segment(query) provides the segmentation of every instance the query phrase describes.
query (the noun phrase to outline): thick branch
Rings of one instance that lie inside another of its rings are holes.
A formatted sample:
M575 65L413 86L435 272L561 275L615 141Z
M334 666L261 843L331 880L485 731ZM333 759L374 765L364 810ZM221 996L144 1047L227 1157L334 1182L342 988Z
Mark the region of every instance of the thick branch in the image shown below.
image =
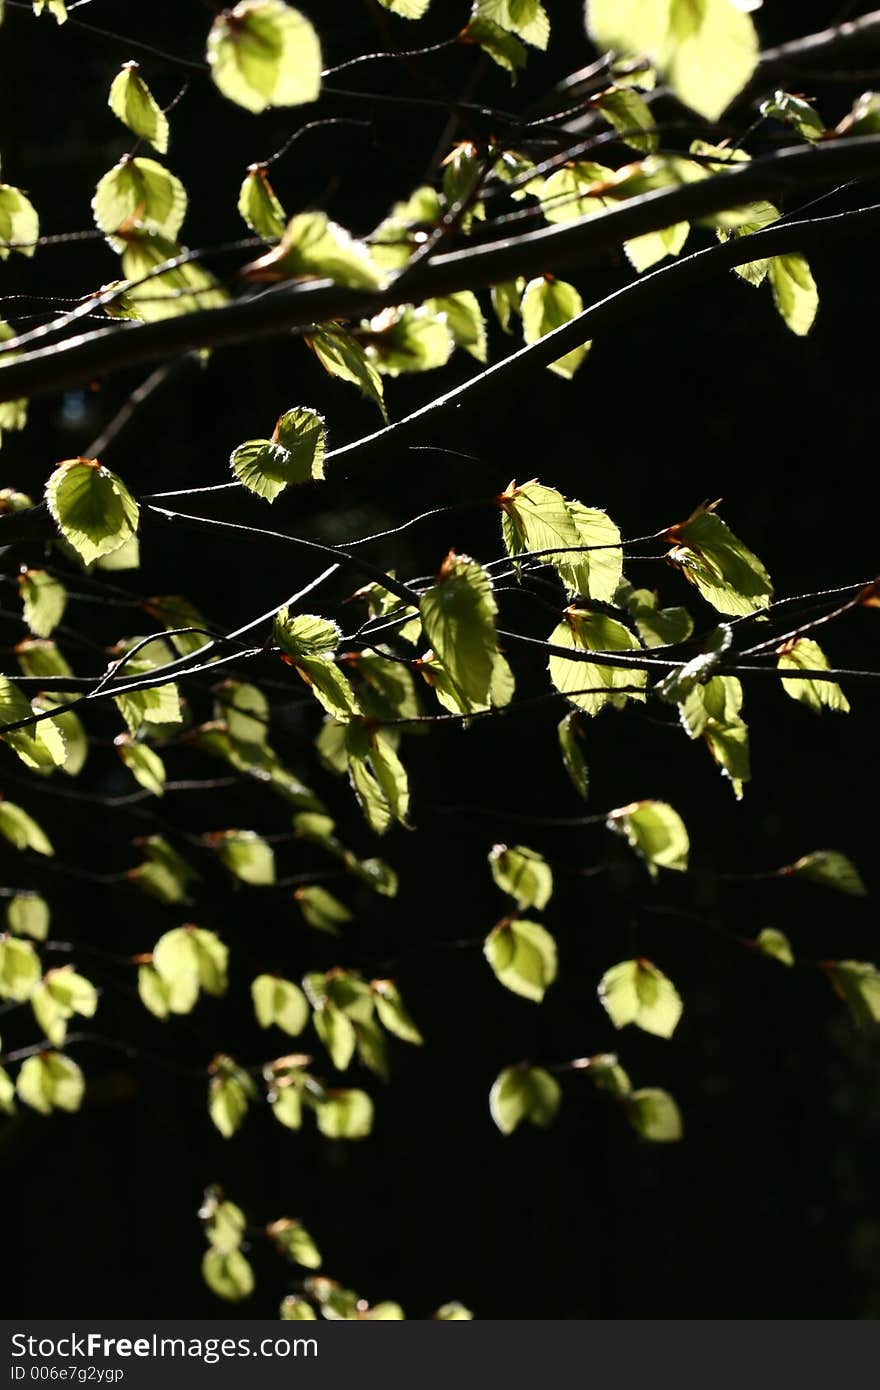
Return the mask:
M418 270L407 287L407 301L413 302L466 289L479 289L504 280L583 263L631 238L682 221L693 221L757 199L778 197L788 189L875 175L880 164L880 136L868 136L807 147L793 147L695 183L649 192L597 215L441 255ZM154 361L197 348L230 345L275 337L319 321L362 317L399 302L393 280L382 292L367 294L323 280L283 287L212 310L205 310L148 324L121 323L76 337L65 343L23 354L0 373L0 402L74 386L120 369Z

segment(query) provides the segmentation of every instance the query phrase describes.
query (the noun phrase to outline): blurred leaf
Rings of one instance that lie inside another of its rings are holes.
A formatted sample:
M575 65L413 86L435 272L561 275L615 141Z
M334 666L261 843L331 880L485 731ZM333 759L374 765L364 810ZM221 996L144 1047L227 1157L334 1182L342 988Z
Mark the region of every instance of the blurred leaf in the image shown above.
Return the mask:
M489 934L484 945L484 954L500 983L513 992L535 1002L542 1002L546 989L555 981L557 970L557 954L555 940L541 925L521 920L507 920L496 925Z
M534 907L541 912L551 897L553 886L552 870L540 854L524 846L509 847L502 844L496 844L489 853L490 868L496 884L503 892L514 898L521 908Z
M213 80L225 97L256 114L270 106L281 107L301 105L316 100L320 92L322 63L319 39L313 27L301 13L280 0L242 0L233 9L222 11L215 20L208 36L207 55Z
M599 985L599 997L614 1026L619 1029L633 1022L644 1031L668 1039L674 1032L682 1013L682 1002L672 982L649 961L641 958L622 962L606 971Z
M789 868L787 872L852 896L865 896L867 891L858 871L849 859L840 852L831 850L814 851L800 858Z
M140 73L137 62L126 62L112 82L109 93L108 104L115 115L133 132L150 143L161 154L167 153L169 134L168 119L158 105Z
M651 874L656 877L658 867L686 872L688 866L689 840L687 829L677 812L665 802L648 800L634 803L626 807L611 811L607 818L608 827L624 835L632 847L644 860Z
M561 1090L553 1076L542 1068L521 1064L502 1071L493 1085L490 1096L490 1111L494 1122L502 1134L509 1135L525 1119L539 1127L547 1127L555 1117L561 1101Z
M646 1088L633 1092L625 1103L628 1119L635 1130L642 1138L652 1142L674 1142L682 1139L683 1131L681 1116L676 1102L667 1092L654 1088Z

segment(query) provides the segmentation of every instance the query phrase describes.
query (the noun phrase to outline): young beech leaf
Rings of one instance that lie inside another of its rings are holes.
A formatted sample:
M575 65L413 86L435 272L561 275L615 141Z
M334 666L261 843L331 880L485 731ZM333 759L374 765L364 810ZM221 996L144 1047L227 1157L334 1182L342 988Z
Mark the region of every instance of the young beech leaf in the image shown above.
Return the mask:
M146 83L140 75L139 66L135 61L126 62L111 84L108 103L114 114L133 132L150 143L161 154L167 153L169 129L167 118L156 102Z
M84 1078L80 1069L72 1059L56 1051L46 1051L28 1058L22 1064L17 1077L16 1090L19 1097L23 1102L46 1116L55 1108L72 1113L79 1109L84 1092Z
M794 957L789 940L783 932L769 927L762 930L755 940L755 946L761 953L774 959L787 966L792 966L794 962Z
M806 679L784 679L781 684L786 693L815 712L820 714L823 708L840 712L849 712L850 705L840 686L830 681ZM779 650L777 663L780 670L804 671L829 671L828 660L818 643L810 639L801 638L787 643Z
M6 260L13 249L25 257L33 256L39 236L39 219L36 210L21 190L11 185L0 183L0 260ZM21 428L7 423L6 428Z
M389 423L384 397L384 387L380 373L364 348L355 337L336 326L326 325L308 334L306 341L328 373L356 386L366 398L371 399L378 406L384 420Z
M382 279L382 272L372 259L366 244L352 237L347 230L329 219L323 211L297 214L290 220L278 245L243 269L243 278L253 281L276 281L294 278L328 279L342 285L368 290L378 289Z
M371 1099L365 1092L355 1089L337 1089L328 1091L324 1100L318 1104L316 1114L319 1131L327 1138L354 1140L366 1137L372 1129L374 1111Z
M689 850L688 832L680 816L669 804L659 801L645 800L610 812L607 818L608 828L624 835L632 847L644 860L652 876L657 877L658 867L681 871L687 871Z
M498 654L495 620L497 608L489 577L478 563L466 556L450 551L439 571L435 585L421 597L420 614L424 633L449 675L466 699L481 703L488 700L495 660Z
M618 588L615 595L615 601L626 609L634 619L639 635L646 647L674 645L686 641L693 631L693 622L687 610L682 607L660 608L657 594L643 589L636 589L624 582Z
M117 751L124 764L128 767L137 782L155 796L162 796L165 788L166 772L162 759L154 750L145 744L134 742L129 734L120 734L114 740Z
M270 844L253 830L229 830L224 832L217 832L208 837L210 843L227 869L241 881L252 885L263 886L275 883L275 866L274 853Z
M277 240L282 237L287 223L287 216L271 185L265 164L257 163L249 166L239 194L238 210L245 222L257 235L269 240Z
M250 440L237 447L230 456L232 472L244 486L271 503L289 486L322 479L326 432L323 418L310 408L298 407L288 411L279 418L271 439Z
M328 1052L335 1068L342 1071L347 1069L354 1054L357 1039L354 1025L348 1015L331 1000L325 997L315 1012L314 1017L315 1030Z
M674 1098L662 1089L644 1088L633 1092L624 1102L628 1120L640 1137L651 1142L676 1142L682 1138L683 1128L680 1112Z
M309 614L290 615L289 610L286 606L278 611L273 624L273 638L283 652L295 658L302 656L323 656L335 651L341 639L340 629L333 621Z
M30 849L39 854L49 857L54 856L54 849L48 837L36 821L26 812L16 804L0 799L0 834L17 849L22 850Z
M557 970L557 951L554 939L545 928L532 922L508 919L496 924L484 942L484 955L500 983L513 992L534 1002L542 1002L546 989L555 981Z
M39 957L30 942L13 937L0 937L0 997L18 1002L23 1002L29 999L40 980L42 973Z
M211 1073L208 1104L210 1117L216 1127L225 1138L230 1138L240 1127L245 1117L250 1101L256 1098L257 1090L252 1078L227 1055L221 1054L214 1058L209 1069Z
M608 1093L618 1099L628 1096L632 1091L631 1079L620 1064L616 1054L602 1053L588 1059L588 1076L597 1089Z
M589 771L583 746L585 739L580 718L576 711L570 711L560 722L557 729L559 742L565 768L578 794L587 800L589 788Z
M458 37L458 42L479 46L497 65L510 73L512 83L516 82L518 73L525 68L527 61L527 50L517 37L490 20L473 16L468 24Z
M6 919L9 930L18 935L27 936L40 942L47 939L50 922L50 909L46 901L38 893L17 893L9 900L6 910Z
M90 1018L97 1012L98 994L93 984L75 971L72 964L48 971L31 995L30 1000L36 1022L50 1042L57 1047L62 1045L66 1035L67 1021L76 1014Z
M15 1084L4 1068L0 1067L0 1114L11 1115L16 1114L15 1099Z
M775 257L770 260L768 274L776 307L788 328L798 336L806 336L812 327L818 308L819 296L808 262L802 254L793 253L788 255Z
M252 981L251 992L257 1021L261 1027L266 1028L276 1025L284 1032L291 1036L296 1036L304 1030L309 1018L308 1002L299 987L292 982L272 975L261 975Z
M438 1308L432 1316L434 1320L473 1320L473 1312L459 1301L451 1301Z
M63 536L87 565L99 558L116 550L135 535L139 516L139 507L120 478L99 464L97 460L78 458L61 462L51 475L46 486L46 501L49 511Z
M478 19L487 20L514 34L525 42L544 51L547 47L550 35L550 21L541 0L475 0L474 15Z
M753 72L758 58L758 40L750 15L733 0L691 0L684 4L677 0L587 0L586 13L588 32L601 53L609 48L626 57L649 56L681 101L710 121L716 122L731 101L747 83Z
M278 1251L294 1263L306 1268L313 1269L319 1268L322 1262L321 1256L313 1239L300 1221L283 1218L270 1223L266 1228L266 1233Z
M510 1135L523 1119L545 1129L555 1117L561 1101L561 1089L553 1076L542 1068L521 1064L504 1069L496 1079L490 1092L490 1112L494 1122L503 1135Z
M67 593L63 584L46 570L25 568L19 576L19 588L23 603L25 620L30 631L38 637L48 638L63 616L67 600Z
M65 23L68 17L66 0L32 0L34 14L39 15L44 12L52 15L58 25Z
M385 8L401 18L413 20L423 17L429 7L431 0L378 0Z
M446 297L426 301L433 313L444 315L456 346L464 349L481 364L487 361L487 340L485 319L476 296L472 291L461 291Z
M423 1042L422 1036L408 1012L396 984L390 980L372 980L370 985L379 1019L387 1030L402 1040L420 1046Z
M645 100L632 88L612 87L595 98L595 104L609 123L619 134L623 142L643 154L653 153L658 148L659 140L655 118Z
M339 926L352 920L352 914L346 906L337 899L326 889L318 885L306 885L295 890L293 895L307 923L314 928L332 935L340 935Z
M655 232L649 233L627 240L624 244L624 250L630 262L637 271L641 273L650 268L666 257L678 255L686 242L690 229L690 223L681 222Z
M682 1002L672 982L649 961L640 958L622 962L606 971L599 985L599 998L617 1029L632 1023L645 1031L660 1037L670 1038L674 1032L682 1013Z
M583 301L578 291L569 283L546 276L534 279L526 285L521 304L525 344L531 345L583 312ZM590 342L585 342L548 365L550 370L566 379L571 379L584 360L591 346Z
M152 955L152 963L159 975L172 986L183 980L190 980L213 996L222 996L227 990L228 960L228 949L213 932L191 925L167 931L157 942Z
M134 221L156 231L170 240L176 238L187 211L187 195L183 185L171 172L152 158L125 156L99 180L92 201L92 210L97 227L107 235L111 246L121 253L127 245L127 235L114 235Z
M640 692L646 681L646 671L633 665L597 665L585 660L575 660L554 652L549 659L550 678L556 689L567 696L571 703L591 715L595 715L609 702L619 706L629 698L645 699ZM640 648L638 638L619 622L601 613L591 613L570 606L565 610L564 619L550 635L548 640L551 647L568 649L573 652L638 652ZM631 693L614 694L623 689Z
M816 851L802 857L785 871L786 875L795 875L852 896L866 896L867 890L857 869L847 857L837 850Z
M190 1013L198 1000L199 986L198 975L183 971L170 978L163 977L147 959L138 966L138 993L142 1003L156 1017L163 1020L173 1014L184 1015Z
M317 1320L317 1314L309 1303L299 1295L288 1295L282 1301L279 1314L280 1320Z
M25 765L32 769L49 771L65 762L66 748L63 736L53 720L42 720L38 723L30 722L19 728L11 727L22 721L33 721L35 711L27 697L11 682L0 676L0 725L6 726L0 738L12 748Z
M552 870L540 854L523 846L509 847L503 844L495 844L489 854L490 869L496 884L503 892L514 898L521 908L535 908L541 912L551 897L553 886Z
M747 616L768 606L774 593L772 583L762 563L729 529L714 511L715 504L703 504L686 521L669 528L665 538L674 545L667 557L717 610L725 614Z
M850 960L826 962L823 968L836 993L845 1002L856 1025L865 1028L880 1023L880 971L875 964Z
M452 354L455 342L446 314L435 311L427 303L416 308L389 309L373 318L368 325L367 349L370 360L381 374L393 377L432 370L446 365Z
M319 39L310 22L297 10L280 0L243 0L233 8L221 12L214 21L208 37L207 56L213 79L223 96L257 114L270 106L295 106L315 101L320 91L322 63Z
M252 1294L255 1284L253 1269L239 1248L226 1252L213 1247L205 1252L202 1262L202 1273L205 1283L214 1294L228 1302L240 1302Z

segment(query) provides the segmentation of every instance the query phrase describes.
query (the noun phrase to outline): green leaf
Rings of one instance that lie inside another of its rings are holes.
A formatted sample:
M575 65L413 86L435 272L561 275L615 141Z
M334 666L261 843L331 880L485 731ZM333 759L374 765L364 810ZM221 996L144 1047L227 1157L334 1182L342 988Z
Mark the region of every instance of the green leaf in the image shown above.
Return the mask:
M224 11L217 16L208 35L207 56L213 80L223 95L251 112L258 113L270 106L296 106L317 100L321 84L322 58L318 36L309 21L297 10L278 0L243 0L232 9Z
M127 280L139 282L126 292L124 302L127 307L126 316L145 321L154 321L221 306L229 302L229 295L212 274L193 260L174 265L160 273L154 273L167 262L177 262L185 253L176 242L151 226L138 222L126 230L124 239L120 233L119 239L124 245L122 252L122 273Z
M824 970L838 996L845 1002L856 1025L864 1029L880 1022L880 972L875 964L850 960L824 963Z
M634 589L624 582L617 590L615 600L629 612L635 620L637 631L647 648L683 643L693 632L693 622L689 613L682 607L660 608L657 594L643 589Z
M53 641L42 639L29 639L24 640L16 645L15 654L22 671L26 676L39 677L72 676L72 669Z
M35 892L16 893L8 902L6 910L6 919L9 930L18 935L28 936L37 941L43 941L47 939L50 922L50 909L45 899Z
M725 614L747 616L768 606L774 593L772 583L762 563L729 529L714 511L714 505L703 504L685 521L670 528L665 536L674 546L667 557L717 610Z
M475 0L474 18L488 21L514 34L527 43L544 51L548 46L550 33L550 22L541 0Z
M255 832L250 830L230 830L213 834L209 840L224 865L237 879L252 885L263 886L275 883L275 868L274 853L271 846Z
M290 220L278 245L245 268L244 273L247 279L272 281L294 278L327 279L346 286L367 290L376 290L382 282L382 272L372 259L369 248L365 243L354 238L346 229L329 219L324 212L299 213Z
M811 853L800 858L789 868L787 872L852 896L866 896L867 891L858 871L849 859L840 852L832 850L824 850Z
M444 315L456 346L464 349L480 363L487 363L487 341L485 320L476 295L470 291L461 291L446 297L428 300L427 305L433 313Z
M133 742L129 734L120 734L113 740L121 759L131 772L138 784L156 796L162 796L165 788L166 772L162 759L156 752L145 744Z
M84 1080L81 1070L71 1058L55 1051L47 1051L28 1058L23 1062L18 1074L16 1085L17 1094L23 1102L46 1116L55 1108L71 1113L79 1110L84 1092Z
M433 1315L433 1319L438 1320L473 1320L473 1313L466 1306L457 1301L451 1301L442 1305L437 1309Z
M452 354L455 344L447 315L435 312L426 304L416 308L388 309L369 322L368 355L380 373L394 377L402 374L419 373L445 366Z
M556 1116L561 1100L561 1090L553 1076L542 1068L521 1064L504 1069L494 1082L490 1095L490 1112L494 1122L502 1134L510 1135L524 1119L539 1127L546 1128Z
M785 934L776 929L768 927L762 930L755 940L755 946L761 953L774 959L787 966L792 966L794 962L794 957L789 940Z
M812 142L822 139L826 129L823 121L810 103L802 98L777 89L772 98L765 99L760 105L759 110L761 116L775 118L792 127L803 138Z
M295 658L326 655L335 651L341 640L341 631L333 621L310 614L301 614L291 617L286 605L277 612L273 624L273 638L282 651Z
M239 1249L224 1252L216 1248L211 1248L205 1252L202 1263L202 1274L205 1282L214 1294L228 1302L239 1302L249 1297L253 1292L255 1283L253 1268Z
M560 722L557 729L559 742L565 768L578 794L587 800L589 787L589 771L582 745L585 740L580 716L574 711L570 711Z
M683 1129L681 1117L676 1101L665 1091L654 1088L645 1088L633 1092L625 1102L627 1115L631 1125L643 1139L653 1142L674 1142L682 1139Z
M409 791L407 774L395 751L389 734L373 726L354 723L347 726L346 745L349 773L359 801L369 824L378 833L382 833L393 818L406 826L409 806Z
M280 1320L317 1320L317 1315L312 1307L306 1300L296 1295L288 1295L283 1300L280 1307Z
M643 695L615 695L614 690L644 687L646 680L646 671L629 666L596 665L584 660L572 660L552 653L549 660L549 671L554 686L579 708L591 715L597 714L609 701L617 705L629 698L644 699ZM600 613L590 613L572 607L566 609L564 619L551 634L548 640L550 645L575 651L622 652L639 652L639 640L622 624Z
M425 636L455 684L467 700L482 702L488 699L497 651L495 624L497 609L489 577L479 564L466 556L450 551L437 576L437 583L420 598L420 615Z
M145 962L138 966L138 993L142 1003L155 1016L164 1021L170 1014L183 1015L190 1013L197 1001L199 989L198 975L183 970L168 979L160 974L151 963Z
M658 867L685 872L688 866L689 840L687 829L677 812L668 804L660 801L646 800L610 812L607 819L608 828L623 834L633 848L644 860L651 874L656 877Z
M231 1201L223 1200L222 1191L219 1187L209 1187L205 1192L204 1199L198 1214L204 1225L205 1234L212 1248L226 1254L239 1249L245 1236L247 1223L245 1215L241 1208Z
M0 799L0 834L20 850L30 849L49 858L54 855L54 848L43 830L31 816L16 804Z
M110 108L120 121L138 136L146 140L161 154L167 153L169 130L167 118L156 102L146 83L140 75L139 66L135 61L126 62L112 82L108 99Z
M649 961L640 958L622 962L606 971L599 985L599 997L614 1026L619 1029L633 1022L644 1031L665 1038L671 1037L681 1016L682 1002L671 981Z
M496 844L489 853L489 863L496 885L505 893L514 898L521 908L533 907L540 911L545 907L553 892L553 878L551 869L542 856L535 851L523 846L508 847L503 844Z
M268 240L277 240L282 237L287 223L287 216L271 185L265 164L257 163L250 165L240 190L238 202L238 210L246 224L258 235Z
M849 712L850 705L840 686L831 681L803 679L794 680L786 679L781 682L786 693L819 714L825 708L840 712ZM800 638L788 643L780 650L777 663L780 670L809 671L829 670L828 660L818 643L810 639Z
M354 1025L349 1017L329 999L324 999L314 1015L314 1025L319 1038L326 1048L336 1070L345 1071L350 1063L355 1050L356 1036Z
M309 1269L319 1268L322 1262L321 1256L313 1239L300 1221L283 1218L270 1223L266 1228L266 1233L279 1251L294 1263Z
M309 334L306 340L327 372L356 386L366 398L374 401L378 406L384 421L389 423L384 397L384 387L381 376L365 349L351 334L336 326L324 326Z
M644 154L653 153L658 148L659 140L655 119L648 104L632 87L623 88L615 87L603 93L595 100L595 104L626 144Z
M13 937L0 937L0 997L18 1002L23 1002L28 1000L41 980L42 972L39 957L30 942Z
M320 1132L328 1138L353 1140L366 1137L372 1129L373 1117L373 1105L369 1096L360 1089L329 1090L326 1099L317 1106L317 1122Z
M46 486L46 502L49 510L63 536L74 548L85 563L90 564L99 558L116 550L136 534L139 516L139 507L120 478L93 460L78 458L61 462L51 475Z
M217 1055L211 1064L211 1079L209 1085L209 1116L223 1137L230 1139L240 1127L246 1115L250 1101L256 1098L256 1088L250 1076L227 1055Z
M30 1002L37 1022L46 1037L56 1046L62 1045L65 1039L67 1021L76 1014L89 1018L95 1015L98 1002L98 994L93 984L75 971L72 965L48 971L30 997Z
M597 1089L604 1091L619 1099L629 1096L633 1090L629 1076L620 1064L616 1054L604 1053L588 1058L588 1075Z
M639 273L644 272L668 256L677 256L686 242L690 229L690 223L681 222L660 230L629 239L624 244L624 250L630 262Z
M309 1010L306 998L297 985L290 981L271 975L265 974L254 979L250 988L258 1024L264 1029L275 1025L290 1036L296 1036L304 1030L309 1018Z
M790 330L798 336L807 336L812 326L818 309L819 295L808 262L802 254L792 254L772 258L769 264L769 278L776 308Z
M293 895L307 923L314 928L332 935L340 935L339 925L352 920L352 914L347 907L324 888L318 885L306 885L295 890Z
M68 17L66 0L32 0L34 14L38 16L44 12L52 15L58 25L65 23Z
M153 964L161 977L173 986L186 979L193 980L209 994L219 997L226 993L228 969L228 949L213 932L191 925L167 931L157 942L153 952Z
M9 745L27 767L41 771L49 771L65 762L66 748L63 736L52 720L42 720L17 729L8 727L24 720L33 720L35 711L30 702L18 688L4 677L0 677L0 726L6 726L0 738Z
M46 570L26 568L21 573L18 582L24 608L24 619L30 631L38 637L48 638L61 620L66 606L67 594L65 586Z
M443 213L439 192L429 185L422 185L407 199L394 204L389 215L380 224L370 238L371 251L375 263L386 269L396 269L405 265L414 251L423 244L430 232L440 223Z
M527 61L527 51L517 37L490 20L472 17L465 29L458 35L458 42L478 45L496 64L510 73L512 83L516 82L518 72L525 68Z
M293 659L293 663L301 677L309 687L314 696L326 711L336 719L346 722L359 713L360 708L352 687L331 657L313 657L301 656Z
M13 249L25 257L33 256L39 236L39 219L36 210L21 190L10 185L0 183L0 260L6 260Z
M511 321L514 315L520 313L522 293L525 287L525 281L521 280L499 283L491 288L491 298L492 306L501 329L507 334L512 334Z
M555 981L557 970L557 954L555 940L541 925L521 920L505 920L496 925L489 934L484 945L484 954L500 983L513 992L534 1002L542 1002L546 989Z
M423 1038L407 1010L396 984L390 980L373 980L370 985L375 1001L376 1011L383 1026L398 1038L414 1045L422 1045Z
M569 322L583 311L583 301L578 291L569 283L546 276L531 280L525 287L521 303L525 343L530 346L552 331ZM550 370L566 379L572 378L589 351L590 343L585 342L549 365Z
M271 503L289 486L322 479L326 434L324 419L310 408L297 407L280 416L270 440L261 439L248 441L233 451L230 460L233 473L244 486Z
M750 16L730 0L617 0L587 0L587 25L590 36L601 52L610 48L625 56L650 56L679 99L711 122L716 122L733 99L746 84L754 71L758 55L758 41Z
M415 20L421 18L428 10L431 0L378 0L386 9L398 16L406 19Z
M111 245L117 252L123 252L127 243L125 235L113 235L119 232L126 233L129 225L135 221L173 241L180 229L187 211L187 196L183 184L162 165L149 158L126 155L99 180L91 203L96 226L107 235Z
M0 1067L0 1113L8 1115L15 1115L15 1085L11 1078L4 1068ZM2 22L2 12L0 12L0 22Z

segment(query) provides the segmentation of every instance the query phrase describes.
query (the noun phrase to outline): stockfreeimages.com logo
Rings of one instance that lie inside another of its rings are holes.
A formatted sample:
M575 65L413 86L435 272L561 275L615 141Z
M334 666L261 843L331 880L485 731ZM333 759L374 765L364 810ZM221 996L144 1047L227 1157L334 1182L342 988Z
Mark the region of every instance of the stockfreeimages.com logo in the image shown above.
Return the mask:
M91 1363L124 1360L194 1359L214 1365L224 1359L255 1357L286 1359L290 1357L318 1357L318 1342L313 1338L266 1337L261 1339L241 1338L163 1337L156 1333L138 1337L108 1337L98 1332L66 1334L56 1338L19 1333L11 1334L12 1379L120 1381L124 1375L122 1367L77 1366L76 1361L86 1360Z

